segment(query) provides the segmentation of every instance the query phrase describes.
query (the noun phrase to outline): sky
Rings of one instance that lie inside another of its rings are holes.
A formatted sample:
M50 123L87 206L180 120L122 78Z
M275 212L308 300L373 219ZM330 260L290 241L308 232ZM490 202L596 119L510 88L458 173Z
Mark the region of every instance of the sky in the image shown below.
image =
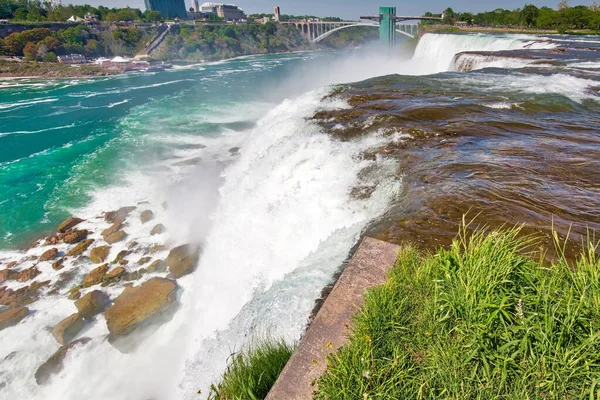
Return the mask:
M321 17L332 16L356 21L360 15L371 14L377 14L379 6L396 6L398 15L421 15L428 11L440 13L448 7L452 7L455 11L464 12L468 11L477 13L483 11L492 10L499 7L510 9L521 7L526 3L534 4L539 7L544 6L555 8L559 0L482 0L475 3L470 0L424 0L416 2L404 2L385 0L373 3L367 0L228 0L223 2L236 4L249 14L258 13L272 13L274 6L280 6L282 14L301 15L315 15ZM90 4L96 6L103 5L109 7L122 7L127 6L144 10L143 0L62 0L63 4L73 3L78 4ZM589 5L592 0L572 0L568 3L572 6L581 4ZM191 7L191 0L186 0L186 8ZM199 0L200 4L206 0Z

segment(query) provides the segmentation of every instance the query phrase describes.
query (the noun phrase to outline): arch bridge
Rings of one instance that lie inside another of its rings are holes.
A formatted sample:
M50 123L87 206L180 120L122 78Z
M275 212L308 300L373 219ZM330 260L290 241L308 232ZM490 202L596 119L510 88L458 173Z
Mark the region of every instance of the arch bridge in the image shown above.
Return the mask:
M373 21L352 21L338 22L316 21L298 21L294 22L281 22L284 24L293 24L305 38L312 42L317 43L334 33L344 29L362 26L380 28L379 22ZM415 38L418 34L418 22L397 22L395 28L396 33L403 35L410 38Z

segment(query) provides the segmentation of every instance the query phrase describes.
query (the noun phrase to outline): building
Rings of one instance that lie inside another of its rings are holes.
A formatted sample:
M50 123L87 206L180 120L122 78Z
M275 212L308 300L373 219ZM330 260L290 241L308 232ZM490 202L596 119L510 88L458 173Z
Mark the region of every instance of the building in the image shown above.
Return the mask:
M146 10L158 11L164 19L173 19L177 18L184 19L187 17L187 12L185 2L185 0L144 0Z
M193 6L194 10L196 13L200 12L199 0L193 0Z
M274 9L274 21L279 22L280 22L281 16L280 7L276 6Z
M235 20L241 20L246 18L244 11L237 6L231 4L209 3L203 3L200 7L200 13L207 15L215 15L228 21Z

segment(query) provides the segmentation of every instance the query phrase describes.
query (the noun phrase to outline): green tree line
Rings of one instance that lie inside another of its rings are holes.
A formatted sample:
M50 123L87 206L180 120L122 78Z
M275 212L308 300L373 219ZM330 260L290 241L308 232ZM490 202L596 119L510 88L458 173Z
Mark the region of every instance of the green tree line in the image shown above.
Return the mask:
M581 5L570 7L567 0L561 0L556 9L545 7L538 7L532 4L527 4L522 8L511 10L500 8L490 11L474 14L470 12L455 12L449 7L441 14L426 13L425 16L434 16L443 17L443 23L452 24L462 21L470 25L475 25L484 27L513 28L522 27L542 29L553 29L563 32L574 29L581 29L600 30L600 7L595 1L588 6Z
M84 18L86 14L92 15L100 21L111 22L124 21L157 22L162 20L160 13L156 11L149 11L141 12L141 10L127 7L118 9L101 6L95 7L88 5L53 5L49 2L36 0L0 0L0 19L6 19L18 21L43 22L48 21L66 21L72 16Z

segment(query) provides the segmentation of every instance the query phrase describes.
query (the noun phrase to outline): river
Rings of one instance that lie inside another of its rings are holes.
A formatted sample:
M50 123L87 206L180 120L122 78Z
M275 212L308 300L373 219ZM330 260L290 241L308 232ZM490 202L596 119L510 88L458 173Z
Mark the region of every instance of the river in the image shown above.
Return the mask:
M175 66L172 70L92 79L17 79L0 81L0 265L41 253L45 248L22 249L72 214L87 219L83 226L98 230L106 227L100 213L131 205L151 209L168 232L153 236L139 218L130 218L127 241L112 247L111 257L136 240L144 250L156 244L200 243L203 250L196 272L178 280L181 289L179 311L133 352L123 355L104 340L108 330L101 314L81 334L92 341L69 352L64 369L45 386L38 386L32 374L59 347L49 329L76 310L66 294L95 265L72 261L59 273L41 261L39 280L53 281L39 300L29 306L33 313L17 325L0 331L0 397L54 399L164 399L198 398L224 369L231 352L268 333L293 341L299 338L316 300L364 233L396 242L409 239L430 248L450 241L464 213L479 214L479 222L492 226L523 223L529 231L548 236L552 225L564 236L570 231L577 240L600 227L600 39L586 37L506 35L424 35L413 55L389 57L368 49L336 53L314 52L247 57L222 62ZM114 299L123 288L121 284L104 289ZM24 284L12 281L4 283L15 290ZM33 266L36 260L26 260L18 268Z

